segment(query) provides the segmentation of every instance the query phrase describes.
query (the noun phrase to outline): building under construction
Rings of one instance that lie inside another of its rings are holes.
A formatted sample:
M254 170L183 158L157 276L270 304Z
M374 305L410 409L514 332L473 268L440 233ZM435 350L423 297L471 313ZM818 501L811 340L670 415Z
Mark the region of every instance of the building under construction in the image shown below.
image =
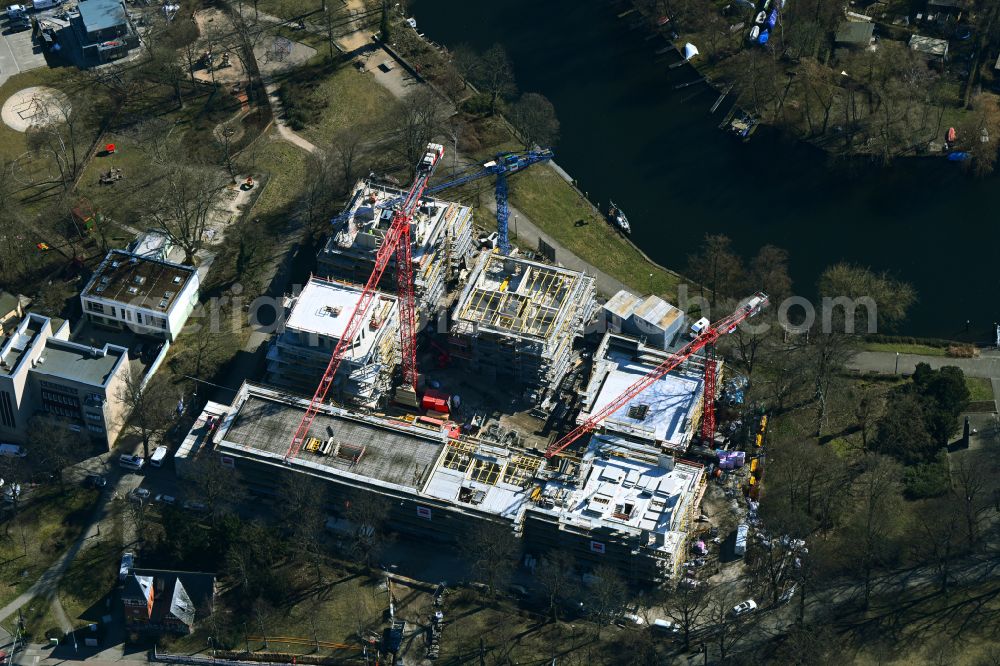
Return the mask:
M621 444L632 443L679 454L687 450L695 434L704 406L704 367L702 357L697 357L662 377L604 420L601 425L601 432L607 441ZM593 369L590 379L582 393L582 406L577 422L581 423L613 401L635 382L665 361L670 354L657 347L649 347L637 339L609 332L605 334L593 358Z
M457 278L473 251L473 217L471 208L465 205L424 197L411 220L413 274L417 307L427 314L434 314L441 305L447 282ZM325 277L344 279L361 284L365 284L373 269L375 255L392 223L395 212L392 201L405 195L404 191L369 180L361 180L356 186L344 214L336 221L330 238L317 256L318 272ZM386 273L380 288L395 291L394 270Z
M521 536L524 552L538 556L553 548L570 550L588 565L609 564L636 582L655 582L671 575L684 551L685 529L702 487L701 467L673 462L673 458L642 447L624 447L596 441L582 460L563 459L558 469L548 469L538 452L480 440L463 433L457 425L424 418L361 414L329 404L322 405L310 431L310 439L296 456L288 457L289 445L309 400L261 386L243 384L231 406L209 403L176 454L176 471L182 478L198 456L219 456L224 468L234 469L255 494L276 496L283 483L301 473L328 482L327 507L337 524L347 519L345 504L370 499L385 505L387 528L425 540L459 542L484 521L498 524Z
M564 460L561 467L567 472L546 481L525 516L524 527L525 544L536 554L557 550L571 553L576 561L588 567L611 565L632 582L661 582L677 577L688 550L688 529L696 518L706 482L703 468L696 463L675 461L674 457L635 447L617 447L596 437L580 461Z
M596 310L593 278L583 273L520 258L484 252L475 263L452 314L450 340L453 357L463 360L471 371L486 381L508 380L527 389L534 401L538 401L547 390L555 390L571 366L573 341L584 333Z
M361 297L361 290L358 286L312 277L298 294L286 299L283 325L273 338L267 354L266 383L311 396L318 385L349 320ZM369 308L364 323L348 348L333 380L330 396L342 403L369 409L384 406L389 397L394 370L399 362L399 321L397 298L380 292Z

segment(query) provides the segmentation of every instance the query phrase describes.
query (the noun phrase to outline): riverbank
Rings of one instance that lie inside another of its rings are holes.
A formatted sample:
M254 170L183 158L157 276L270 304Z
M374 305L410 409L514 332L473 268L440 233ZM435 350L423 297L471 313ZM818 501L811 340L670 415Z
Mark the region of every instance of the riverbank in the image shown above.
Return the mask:
M978 174L990 173L997 158L996 142L987 139L1000 133L1000 108L991 89L1000 89L1000 79L992 70L982 73L981 85L972 89L979 73L973 65L981 60L990 39L969 39L974 34L986 35L1000 11L991 9L978 15L938 13L934 20L891 14L852 14L847 21L838 9L806 15L800 3L789 3L782 11L779 0L766 12L734 3L721 10L714 4L697 0L676 8L676 14L661 16L655 6L633 0L623 0L616 19L649 46L651 54L662 54L664 42L678 52L693 43L700 53L689 62L698 82L703 80L718 93L732 89L734 101L758 120L838 157L863 157L883 163L906 156L932 156L969 164ZM918 51L925 48L943 49L946 58ZM798 27L808 22L814 31L806 36ZM615 20L614 8L608 9L609 20Z
M577 187L572 176L555 163L539 164L510 178L510 203L529 218L541 237L548 236L564 251L572 254L574 261L556 254L556 262L608 276L598 282L605 292L623 287L640 294L653 293L675 302L679 284L690 282L678 273L656 262L633 242L609 224L602 210L585 192ZM455 72L442 47L424 38L403 20L394 25L394 44L381 46L418 82L428 85L460 109L464 101L479 92L470 84L457 85ZM457 139L462 151L478 161L486 161L498 153L522 148L511 124L500 114L491 117L465 113L459 122L465 129L465 136ZM483 227L495 225L495 209L487 205L477 209L477 222ZM511 237L517 236L516 217L513 213L509 223ZM538 246L523 249L538 250Z

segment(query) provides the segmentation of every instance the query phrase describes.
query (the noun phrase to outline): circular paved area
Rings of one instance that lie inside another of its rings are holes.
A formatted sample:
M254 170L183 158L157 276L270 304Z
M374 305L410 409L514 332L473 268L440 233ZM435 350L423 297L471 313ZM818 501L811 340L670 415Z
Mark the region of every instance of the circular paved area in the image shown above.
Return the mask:
M31 126L43 126L62 119L69 110L69 102L65 94L53 88L41 86L36 86L23 89L11 95L4 103L0 114L4 123L16 131L24 132Z

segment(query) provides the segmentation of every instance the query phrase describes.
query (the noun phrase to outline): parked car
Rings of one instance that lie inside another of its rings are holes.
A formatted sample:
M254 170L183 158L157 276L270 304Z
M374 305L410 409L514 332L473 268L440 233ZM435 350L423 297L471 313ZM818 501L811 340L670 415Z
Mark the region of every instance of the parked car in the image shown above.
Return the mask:
M640 616L634 613L623 613L620 617L617 623L620 626L640 626L645 624L645 620Z
M757 603L752 599L750 599L735 605L731 611L732 617L739 617L754 612L757 608Z
M120 565L119 578L120 581L124 581L128 576L134 565L134 554L130 552L127 552L123 554Z
M796 585L794 584L787 589L782 593L778 600L778 604L785 604L791 601L796 591Z
M107 484L107 480L103 476L96 474L90 474L85 477L84 482L85 486L99 489L104 488Z
M13 33L21 32L32 29L31 21L26 17L18 17L9 19L8 24L8 32Z
M140 471L146 461L141 456L124 454L119 457L119 466L125 469L133 471Z
M190 511L200 513L207 511L207 506L203 503L199 501L193 500L187 500L182 505L184 509Z
M133 497L143 501L147 500L150 496L150 492L147 488L137 487L132 492Z
M658 618L654 620L651 626L654 630L667 633L678 633L680 630L680 626L676 623L672 621Z
M18 4L14 4L7 7L6 14L9 19L13 19L26 16L28 9L25 5Z
M173 506L176 502L176 498L174 496L163 494L157 494L154 498L155 503L160 503Z

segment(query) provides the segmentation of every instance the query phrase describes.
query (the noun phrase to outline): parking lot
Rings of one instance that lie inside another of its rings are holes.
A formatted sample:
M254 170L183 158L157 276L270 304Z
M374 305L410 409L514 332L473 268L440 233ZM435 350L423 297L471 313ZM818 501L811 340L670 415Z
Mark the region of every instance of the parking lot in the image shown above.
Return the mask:
M22 72L45 66L46 62L41 46L32 43L32 30L23 30L19 32L11 32L6 17L3 17L3 25L2 44L0 44L0 85L6 82L8 78Z

